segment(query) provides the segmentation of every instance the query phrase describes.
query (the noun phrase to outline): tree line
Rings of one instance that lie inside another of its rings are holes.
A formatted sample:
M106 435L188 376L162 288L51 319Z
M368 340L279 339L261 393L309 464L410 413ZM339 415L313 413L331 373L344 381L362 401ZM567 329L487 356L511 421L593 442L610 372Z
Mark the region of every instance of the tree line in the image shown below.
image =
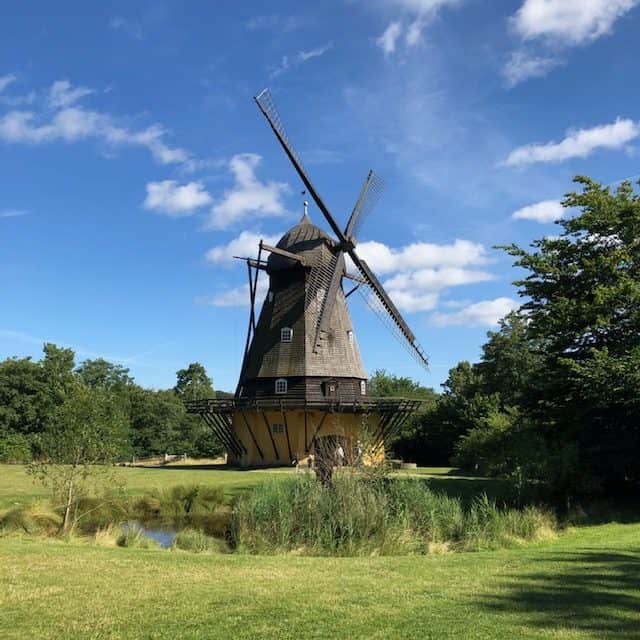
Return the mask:
M569 214L558 222L560 234L535 240L527 250L515 245L503 247L523 276L515 282L524 303L500 321L499 330L488 333L479 363L461 362L452 368L440 394L411 380L377 370L368 387L373 396L402 396L424 399L423 410L407 423L391 444L393 455L430 466L451 464L544 487L561 497L636 492L640 481L640 200L629 182L622 182L614 191L585 177L575 178L582 191L567 194L563 202ZM206 457L221 452L221 444L197 417L186 414L184 400L216 396L204 367L196 362L177 372L176 386L167 390L144 389L135 383L126 368L101 359L87 360L76 367L72 350L45 343L42 360L10 358L0 363L0 461L30 461L70 433L69 448L78 439L68 425L93 425L94 442L109 442L111 460L172 452Z
M515 245L503 247L524 275L515 282L524 303L501 321L497 331L489 333L479 363L461 362L450 371L440 396L421 388L408 391L428 399L422 412L405 427L393 444L394 454L426 464L452 464L544 485L559 496L614 494L637 491L640 477L640 198L629 182L622 182L614 191L585 177L576 177L582 191L567 194L563 202L568 215L558 222L560 234L535 240L527 250ZM393 395L411 382L382 373L372 386Z
M127 460L167 453L204 457L215 456L222 452L222 445L199 418L186 413L184 402L191 399L216 397L211 380L201 364L193 363L177 372L175 387L163 390L146 389L135 383L128 369L100 358L85 360L76 367L74 351L46 342L39 362L29 358L8 358L0 362L0 462L29 462L42 456L62 458L61 444L71 450L82 439L96 448L96 459ZM83 458L92 456L84 451Z

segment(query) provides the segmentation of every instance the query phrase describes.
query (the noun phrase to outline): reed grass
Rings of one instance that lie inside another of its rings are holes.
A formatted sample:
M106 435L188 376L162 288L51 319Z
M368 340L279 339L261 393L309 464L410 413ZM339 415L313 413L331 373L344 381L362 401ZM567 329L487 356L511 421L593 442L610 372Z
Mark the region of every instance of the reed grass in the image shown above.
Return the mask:
M258 487L250 494L240 497L234 506L230 529L230 540L238 550L253 553L268 553L293 552L311 555L388 555L419 554L447 550L459 551L499 548L549 535L556 527L555 517L546 510L531 506L520 509L510 509L500 506L483 494L469 502L433 491L420 480L392 480L343 474L337 476L330 487L323 486L310 475L275 483L269 482Z

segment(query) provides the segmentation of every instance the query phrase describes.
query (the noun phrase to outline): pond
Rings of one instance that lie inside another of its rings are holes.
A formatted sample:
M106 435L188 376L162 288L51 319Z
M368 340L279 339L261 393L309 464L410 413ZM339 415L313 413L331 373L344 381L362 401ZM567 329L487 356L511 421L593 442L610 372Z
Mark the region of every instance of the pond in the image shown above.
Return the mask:
M150 526L145 526L138 519L124 523L122 526L123 533L127 533L130 531L138 531L147 539L155 541L163 548L169 548L173 543L176 537L177 533L176 529L164 527L162 528L157 528Z

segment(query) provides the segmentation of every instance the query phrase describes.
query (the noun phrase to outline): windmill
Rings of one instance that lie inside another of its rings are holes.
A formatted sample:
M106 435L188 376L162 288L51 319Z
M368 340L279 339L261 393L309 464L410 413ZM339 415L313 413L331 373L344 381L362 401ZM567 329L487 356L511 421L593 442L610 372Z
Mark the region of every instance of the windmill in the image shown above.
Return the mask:
M310 455L320 456L340 445L348 453L355 452L361 432L366 429L370 444L383 455L384 443L420 405L420 401L397 398L372 398L368 393L367 382L347 305L347 298L357 291L421 365L428 366L424 350L369 265L356 252L356 239L363 222L380 197L383 185L373 171L369 172L344 229L340 227L313 184L289 141L269 91L265 90L254 99L309 194L334 234L333 238L311 222L306 201L302 219L282 237L275 247L260 241L257 258L241 258L247 262L251 310L239 382L233 399L193 401L188 407L191 412L200 414L227 448L231 462L243 466L265 466L302 461ZM269 278L269 289L257 320L255 312L259 275L265 271ZM347 272L347 255L356 273ZM345 279L354 283L345 294Z

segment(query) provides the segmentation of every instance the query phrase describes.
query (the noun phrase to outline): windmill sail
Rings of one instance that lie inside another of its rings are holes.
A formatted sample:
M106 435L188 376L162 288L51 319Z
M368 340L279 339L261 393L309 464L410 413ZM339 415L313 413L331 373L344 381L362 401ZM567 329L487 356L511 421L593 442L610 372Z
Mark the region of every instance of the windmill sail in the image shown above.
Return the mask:
M348 238L356 238L364 222L379 200L384 190L384 181L376 174L371 170L368 175L363 186L350 217L346 226L344 234Z
M342 231L312 183L287 137L284 127L269 91L266 89L254 98L260 110L266 118L280 143L316 204L339 240L337 257L342 257L342 252L346 251L365 281L376 301L393 323L394 328L399 332L409 350L421 365L428 367L427 358L420 344L380 282L364 260L357 255L353 237L361 222L380 196L382 184L371 171L366 181L347 224L345 232ZM337 272L337 264L332 261L333 267L314 274L312 269L310 280L311 293L307 292L307 308L312 301L310 297L319 295L321 290L323 296L316 326L315 345L317 346L322 330L327 327L344 270Z

